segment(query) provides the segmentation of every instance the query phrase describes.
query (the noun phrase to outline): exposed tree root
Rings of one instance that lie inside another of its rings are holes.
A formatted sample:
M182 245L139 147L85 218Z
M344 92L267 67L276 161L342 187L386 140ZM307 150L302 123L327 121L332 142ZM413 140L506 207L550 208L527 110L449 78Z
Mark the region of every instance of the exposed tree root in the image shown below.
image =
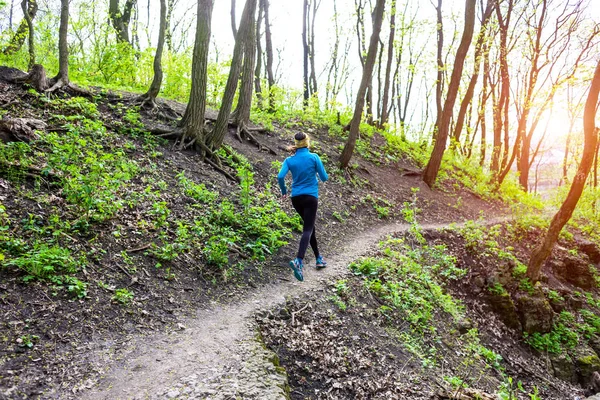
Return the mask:
M132 103L139 106L146 114L151 116L154 118L166 121L178 121L182 116L166 103L160 104L154 97L150 96L147 93L137 97L132 100Z
M230 174L223 168L223 164L221 158L201 140L197 140L197 138L193 138L187 142L182 128L170 128L156 127L151 130L151 133L159 137L166 138L175 138L175 141L173 145L173 149L183 150L184 149L194 147L198 152L202 154L203 161L212 166L216 170L222 174L228 179L234 182L238 183L239 179ZM225 147L225 151L229 151Z
M58 78L52 87L51 87L44 92L48 93L52 93L59 90L67 91L74 95L79 96L90 98L93 98L94 94L92 92L82 88L62 78Z
M257 128L249 129L245 124L241 124L236 127L236 131L235 133L236 137L239 141L243 143L243 138L245 138L252 143L258 147L259 151L265 150L273 155L278 155L275 151L269 147L263 144L251 134L252 131L257 132L264 131L264 128Z
M27 143L39 137L35 132L37 130L45 130L47 126L46 123L40 120L28 118L17 118L13 119L6 119L0 120L0 141L7 142L25 142Z
M28 84L35 88L39 92L43 92L47 90L50 85L50 83L46 76L46 72L44 68L41 64L34 64L31 69L28 73L22 76L16 77L10 81L14 83Z

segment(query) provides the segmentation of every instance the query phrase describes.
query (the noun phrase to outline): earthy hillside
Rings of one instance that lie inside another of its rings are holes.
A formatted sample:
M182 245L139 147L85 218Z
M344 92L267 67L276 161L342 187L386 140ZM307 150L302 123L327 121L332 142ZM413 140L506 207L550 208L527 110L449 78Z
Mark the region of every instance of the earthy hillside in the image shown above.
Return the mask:
M468 171L450 163L435 191L421 183L419 147L371 129L363 132L350 168L341 171L336 164L346 134L341 121L281 120L252 126L256 141L239 141L232 126L218 165L207 163L200 154L161 137L174 121L139 111L137 95L97 90L91 97L73 97L68 92L50 96L1 80L0 101L3 105L0 156L0 254L1 332L0 385L3 398L127 399L156 398L262 398L551 399L580 398L600 391L600 297L598 292L600 251L594 235L570 227L544 267L541 281L534 286L525 276L525 263L548 222L535 208L514 202L484 201ZM286 264L295 255L299 223L288 200L280 197L275 177L294 133L307 132L332 179L321 186L317 233L330 265L325 271L313 271L309 256L305 283L296 282ZM186 109L181 103L162 102L163 111L177 117ZM13 76L20 71L2 68L0 76ZM216 113L208 111L209 126Z
M194 151L174 149L174 144L148 131L169 124L138 113L134 94L99 92L92 98L41 95L31 89L1 81L0 101L3 105L3 141L1 156L2 252L1 286L2 336L2 390L8 398L60 396L82 390L82 382L93 381L113 364L93 356L98 349L116 359L133 336L181 329L183 319L212 304L243 302L246 293L272 283L285 287L293 278L286 264L295 252L298 222L288 201L280 200L274 177L295 132L304 131L313 137L313 150L323 158L331 180L322 186L318 233L325 254L334 254L350 239L375 226L402 219L403 202L418 201L420 222L452 222L499 214L502 207L482 200L449 181L443 190L431 191L420 180L411 156L376 133L361 138L360 150L348 171L335 168L344 134L340 127L293 120L256 133L263 149L250 142L239 142L230 131L221 171L206 163ZM25 138L17 130L17 122L33 127ZM176 113L184 110L180 104L170 103ZM3 68L3 76L18 72Z

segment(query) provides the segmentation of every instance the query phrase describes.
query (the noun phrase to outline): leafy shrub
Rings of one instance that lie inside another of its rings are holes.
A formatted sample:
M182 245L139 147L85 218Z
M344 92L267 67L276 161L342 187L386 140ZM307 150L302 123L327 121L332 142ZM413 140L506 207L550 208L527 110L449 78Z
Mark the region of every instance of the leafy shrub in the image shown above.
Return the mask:
M26 274L23 279L26 281L37 280L50 280L59 275L76 273L79 268L79 263L72 257L71 253L68 249L54 245L50 246L46 243L36 241L31 249L18 257L9 260L6 264L8 266L14 266L21 270Z

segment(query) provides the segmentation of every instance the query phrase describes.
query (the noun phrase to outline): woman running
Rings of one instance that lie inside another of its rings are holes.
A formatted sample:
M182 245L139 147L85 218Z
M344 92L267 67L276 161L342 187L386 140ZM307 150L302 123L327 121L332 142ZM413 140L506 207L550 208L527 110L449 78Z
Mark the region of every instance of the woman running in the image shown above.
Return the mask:
M303 231L296 258L288 263L298 281L303 281L303 261L309 242L315 256L317 269L325 268L327 264L319 253L315 231L315 223L318 205L318 185L317 174L322 182L328 181L328 176L318 155L309 151L310 138L305 133L298 133L294 136L295 144L291 149L295 154L285 159L278 174L278 181L283 197L288 196L284 178L290 170L292 174L291 201L295 209L303 221Z

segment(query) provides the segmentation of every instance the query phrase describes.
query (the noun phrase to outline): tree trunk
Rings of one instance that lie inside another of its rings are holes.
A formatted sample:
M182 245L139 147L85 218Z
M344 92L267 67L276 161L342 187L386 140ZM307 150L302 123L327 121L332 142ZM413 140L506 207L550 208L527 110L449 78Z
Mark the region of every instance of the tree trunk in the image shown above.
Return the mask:
M122 13L119 6L119 0L110 0L109 5L109 16L114 28L116 32L117 41L121 43L127 43L131 45L131 42L129 36L129 25L131 18L133 7L135 4L136 0L126 0Z
M249 26L254 18L254 14L256 7L256 0L247 0L242 15L234 47L230 69L221 105L217 119L212 130L207 136L206 141L206 145L214 150L218 149L222 144L227 131L233 100L235 96L237 88L239 76L242 65L242 58L245 45L244 41L245 37L248 33Z
M269 9L269 0L261 0L264 4L265 33L265 40L266 62L266 68L269 91L269 110L274 111L274 94L273 87L275 84L273 69L273 53L272 38L270 26Z
M567 135L565 146L565 151L563 161L562 176L561 183L568 184L568 157L570 149L571 133L572 128L572 124L571 123L571 128Z
M382 106L380 114L380 127L383 127L388 122L389 116L388 108L389 98L390 84L392 63L394 55L395 20L396 16L396 1L394 0L391 5L390 26L390 32L388 42L387 63L385 73Z
M432 154L423 174L423 180L431 189L437 177L446 145L450 128L450 124L461 78L465 59L472 39L475 22L475 18L476 0L466 0L465 5L465 21L463 34L456 56L445 102L438 128L434 148Z
M444 75L443 48L444 37L443 32L442 4L442 0L439 0L436 8L437 20L437 25L436 29L437 35L437 69L436 92L435 90L436 98L436 107L437 113L435 126L437 130L440 125L440 122L443 110L442 100L443 84ZM438 135L434 132L434 138Z
M304 105L305 109L308 105L310 95L309 76L309 49L307 33L308 20L309 0L303 0L303 21L302 30L303 52L303 80L304 89L303 91Z
M501 172L501 165L500 163L502 151L502 132L504 125L504 112L509 101L510 91L509 71L507 59L508 51L508 30L513 7L513 0L509 0L506 17L502 17L500 7L496 7L496 13L499 26L500 36L500 84L500 95L497 103L493 105L493 130L494 134L491 167L492 172L498 177Z
M253 93L254 77L256 57L256 24L255 13L257 0L252 0L252 8L250 12L248 20L245 20L244 35L236 40L243 40L243 61L240 91L237 106L234 112L235 123L239 129L245 128L249 124Z
M350 126L350 130L348 139L345 145L340 158L340 164L341 168L346 168L350 161L355 147L359 132L359 127L364 106L366 92L368 84L371 80L373 72L381 28L385 4L385 0L377 0L374 12L373 25L373 30L370 41L369 47L361 81L357 95L353 117Z
M22 8L24 15L24 19L26 20L28 29L28 44L29 58L28 69L31 69L35 63L35 51L34 34L34 30L33 21L29 12L30 5L28 0L22 0Z
M484 45L484 70L483 87L481 97L479 113L481 120L481 130L480 153L480 158L479 163L482 168L485 164L487 141L486 134L487 136L487 127L486 110L488 95L488 87L490 72L489 49L487 41ZM495 88L490 88L490 94L494 89Z
M165 39L169 52L173 53L173 47L171 25L172 16L175 3L178 0L168 0L168 6L166 18L165 31Z
M211 22L214 0L199 0L197 6L197 23L193 57L192 64L192 83L190 97L183 117L180 122L180 126L183 130L182 145L186 139L196 140L199 145L204 139L204 127L206 100L208 56L210 43L211 31Z
M591 169L598 142L598 132L595 126L595 120L600 89L600 63L598 63L591 84L584 112L584 148L582 158L576 174L574 178L569 192L565 200L551 222L545 237L541 245L535 249L530 258L527 271L527 275L534 284L539 280L541 267L551 253L552 250L564 225L569 221L584 189L585 183Z
M11 0L9 15L9 25L8 23L9 30L11 30L12 32L13 20L13 14L14 4L14 0Z
M465 95L461 103L460 109L457 117L451 145L452 150L453 149L460 144L460 136L464 125L464 121L469 104L471 104L476 84L479 78L479 71L480 69L482 52L484 48L484 43L486 39L486 35L487 25L495 4L495 0L488 0L487 3L486 8L483 13L482 23L480 29L475 48L474 61L474 70Z
M256 65L254 73L254 89L257 95L258 103L258 107L262 109L263 107L263 99L261 83L262 65L262 54L261 31L261 25L264 14L264 0L259 0L259 14L257 19L256 28Z
M166 22L167 7L166 0L160 0L160 18L158 42L153 64L154 74L153 80L148 91L145 95L146 99L153 105L160 91L163 77L162 62L162 56L165 42Z
M311 22L309 36L309 53L310 65L311 71L309 79L310 87L310 95L311 97L317 94L318 90L317 85L315 62L315 25L316 13L320 4L320 0L313 0L313 6L311 18Z
M231 0L231 13L230 11L231 19L231 26L234 38L238 37L237 36L236 19L236 0Z
M1 51L5 55L10 55L14 54L20 50L28 34L28 32L31 32L33 28L30 24L34 19L38 9L37 0L23 0L21 4L22 8L26 6L27 12L23 9L24 17L16 31L9 41L7 46ZM29 33L30 36L34 36L30 33Z
M69 19L69 0L61 0L61 8L59 34L59 72L55 79L57 81L55 87L65 86L69 85L68 54L68 44L67 39ZM49 89L53 91L53 88Z

